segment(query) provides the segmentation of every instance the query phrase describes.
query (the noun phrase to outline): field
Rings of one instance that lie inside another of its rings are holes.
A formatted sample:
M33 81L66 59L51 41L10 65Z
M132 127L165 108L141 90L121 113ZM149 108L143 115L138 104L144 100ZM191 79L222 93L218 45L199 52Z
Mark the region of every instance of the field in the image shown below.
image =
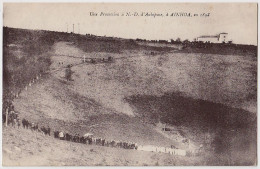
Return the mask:
M225 54L208 53L204 51L191 53L186 49L182 49L174 45L148 45L135 43L134 41L118 39L114 40L99 39L63 33L47 32L38 34L34 32L29 37L42 37L47 40L53 34L51 42L46 43L45 51L37 54L33 53L34 58L43 57L48 61L42 67L49 73L44 74L39 80L26 90L22 87L14 85L11 90L22 89L18 98L14 98L13 104L21 119L24 118L37 123L41 126L50 126L52 130L61 130L66 132L84 134L90 131L96 136L114 140L125 140L135 142L141 145L153 145L169 147L173 145L179 148L188 150L189 146L176 138L177 136L170 132L162 131L161 125L166 125L176 129L183 138L188 138L197 149L201 143L204 147L203 153L196 157L183 157L154 153L132 151L62 142L51 137L44 137L23 129L15 129L8 127L3 129L3 162L7 165L127 165L254 165L256 156L256 93L257 89L256 84L257 65L255 56L252 52ZM20 41L11 38L7 43L5 50L6 66L7 74L15 74L13 63L8 60L11 52L13 57L20 58L16 55L21 48L28 61L33 59ZM88 58L103 58L114 57L114 62L94 64L82 61L84 55ZM68 81L64 78L65 74L65 67L72 63L73 81ZM38 163L37 162L48 151L52 151L52 155ZM72 160L66 160L71 156L67 154L74 154ZM28 145L22 140L28 140L32 139ZM11 147L18 147L18 151L13 151ZM16 65L24 64L17 59ZM25 84L30 82L22 76ZM30 158L35 159L35 163L30 163ZM10 45L21 46L13 49ZM36 38L39 46L42 41ZM36 144L41 146L38 150ZM16 33L23 30L15 30ZM39 70L33 72L43 72ZM81 157L86 155L86 159Z

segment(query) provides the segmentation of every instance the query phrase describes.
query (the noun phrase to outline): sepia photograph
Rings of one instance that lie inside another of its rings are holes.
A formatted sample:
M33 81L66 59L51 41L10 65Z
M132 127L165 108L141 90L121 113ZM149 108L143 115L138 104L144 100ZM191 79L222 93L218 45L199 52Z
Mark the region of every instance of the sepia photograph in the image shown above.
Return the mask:
M258 3L240 3L236 2L222 3L173 3L96 3L84 2L78 3L70 2L38 3L4 2L2 6L2 118L2 167L47 166L156 166L257 166L257 75L258 35Z

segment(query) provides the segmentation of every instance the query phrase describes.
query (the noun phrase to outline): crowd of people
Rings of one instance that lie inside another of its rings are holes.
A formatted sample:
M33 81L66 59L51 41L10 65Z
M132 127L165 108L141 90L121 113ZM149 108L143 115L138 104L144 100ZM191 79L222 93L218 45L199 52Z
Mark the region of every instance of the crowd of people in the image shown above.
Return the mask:
M54 131L54 137L58 139L63 140L70 141L78 143L93 145L105 146L110 147L115 147L127 149L137 149L137 143L122 141L111 140L107 140L103 138L97 137L93 137L93 135L88 133L83 136L81 136L78 134L72 135L68 133L65 133L61 131Z
M137 143L122 141L111 140L107 140L103 138L97 137L93 137L93 134L86 133L83 137L78 134L73 135L71 134L60 131L53 131L53 136L58 139L68 141L85 144L94 145L105 146L110 147L114 147L128 149L134 149L136 150L138 148ZM51 136L51 129L48 125L47 127L43 126L39 126L39 124L37 123L31 122L28 120L23 118L21 122L17 116L14 120L12 118L8 118L13 120L11 121L7 124L11 124L12 127L16 127L20 128L20 124L21 125L22 122L22 127L25 129L29 129L33 131L39 132L45 135Z
M137 143L124 141L111 140L107 140L103 138L98 137L94 137L92 133L86 133L85 135L81 136L78 134L73 135L69 133L66 133L62 131L53 130L52 135L51 133L51 129L49 126L45 127L46 126L41 126L40 127L38 123L31 122L26 119L23 118L21 123L23 128L42 133L44 135L48 136L52 136L57 139L67 141L84 144L111 147L117 148L130 149L142 151L147 151L161 153L168 153L174 155L178 155L185 156L187 151L179 149L175 147L162 147L147 145L142 145L138 146ZM20 127L20 120L17 118L15 121L19 123L11 123L12 128L13 127Z

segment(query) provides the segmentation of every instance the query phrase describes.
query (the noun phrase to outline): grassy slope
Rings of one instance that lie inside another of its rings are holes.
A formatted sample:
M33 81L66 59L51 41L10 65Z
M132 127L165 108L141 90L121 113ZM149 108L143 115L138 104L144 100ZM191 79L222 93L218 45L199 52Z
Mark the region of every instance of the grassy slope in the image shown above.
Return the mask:
M66 55L81 56L85 54L89 57L97 57L110 55L116 58L122 56L127 58L121 60L117 60L114 64L96 65L82 65L72 68L75 73L73 76L74 81L68 83L63 80L63 71L59 71L48 76L46 80L34 85L28 91L24 91L19 99L15 100L15 106L17 110L21 112L21 116L40 123L40 125L49 125L54 129L61 129L73 133L77 132L81 134L91 130L95 135L111 139L126 140L149 144L169 145L173 143L172 141L163 137L154 131L153 126L142 121L149 121L150 117L149 113L155 114L154 118L165 115L174 116L178 109L174 111L162 109L159 109L161 103L166 109L169 102L162 95L179 91L184 92L184 101L186 100L188 104L193 104L195 100L186 98L189 96L196 99L200 98L222 103L233 107L240 106L249 107L256 102L256 64L250 57L236 56L231 56L191 54L181 54L171 53L160 56L148 56L143 54L146 52L140 49L155 50L160 51L164 48L144 47L138 47L133 44L131 50L125 50L129 42L122 42L126 46L119 45L122 50L118 51L118 42L111 48L104 42L104 48L98 45L103 39L86 41L88 45L84 45L84 38L77 38L77 36L67 37L69 41L74 41L73 45L62 43L56 43L52 52L52 63L51 68L57 68L57 62L62 60L68 63L79 63L80 59L57 55L61 54ZM129 117L120 113L141 115L144 114L142 109L146 107L150 100L150 95L156 99L161 98L145 110L149 116L133 117ZM139 104L123 99L136 96L140 97ZM66 40L53 32L51 35L58 40ZM212 161L212 164L220 165L219 163ZM179 112L185 112L185 108ZM227 163L224 160L221 164ZM204 164L200 160L199 164ZM254 145L251 149L255 150ZM227 81L222 82L221 79ZM192 112L189 108L188 112ZM197 114L197 110L193 113ZM230 133L226 133L225 137ZM146 95L149 96L147 100Z
M115 110L107 108L94 100L76 93L67 87L72 84L67 84L63 81L58 80L52 77L51 76L48 80L35 84L26 91L22 92L21 97L14 102L15 107L20 113L20 118L25 118L31 121L38 122L41 126L45 126L49 125L53 130L56 129L71 133L78 133L82 135L90 131L96 135L108 139L133 141L139 144L144 144L165 145L169 146L174 143L172 140L166 139L156 132L148 125L142 123L140 119L121 114Z
M165 56L164 60L159 56L145 58L142 54L138 53L128 53L129 58L117 61L113 64L97 65L82 65L72 68L75 72L73 77L75 81L67 83L63 79L63 71L54 73L45 83L37 85L22 95L21 100L17 100L17 107L24 115L35 114L31 116L32 120L37 121L39 115L46 118L40 120L46 120L54 128L58 127L66 131L84 133L83 131L92 131L97 135L105 138L134 141L140 144L170 145L172 141L162 138L151 128L138 122L141 119L130 118L124 115L119 115L113 114L121 111L127 114L126 109L120 109L124 103L124 98L132 97L132 100L125 100L134 106L134 112L144 120L161 118L161 121L170 123L176 125L188 126L190 130L186 131L189 133L188 137L197 141L193 131L198 131L198 137L201 137L201 131L203 134L205 129L210 128L212 133L220 131L226 139L222 139L222 146L231 137L227 136L234 135L236 146L217 147L220 151L232 149L237 149L244 141L249 147L242 148L252 151L251 157L254 159L255 142L249 142L256 139L251 135L255 133L253 130L248 133L246 124L249 123L255 124L254 117L250 117L249 113L240 109L233 109L227 106L181 96L175 93L171 95L161 96L165 93L173 91L171 85L180 86L186 81L177 80L178 83L174 83L166 77L174 75L161 68L165 66L171 71L170 63L178 64L169 56ZM63 46L64 42L55 45L57 49L62 49L64 55L68 55L73 51L74 55L83 54L70 45ZM188 91L186 95L191 95L196 98L195 91L188 85L182 89ZM67 124L51 122L56 118L65 121L71 121L76 124L65 123ZM248 135L248 140L240 139L241 135L237 135L241 132ZM67 57L64 61L70 62L78 61L73 58ZM229 131L239 127L240 124L241 128L235 134ZM76 127L77 119L81 119L82 123L80 127ZM181 55L185 59L179 59L178 62L184 61L189 57ZM191 74L195 70L190 67L187 71ZM192 78L200 77L202 74L194 74ZM36 112L30 112L29 106L32 106ZM183 69L187 66L185 62L179 68ZM47 109L44 108L45 102L51 108ZM177 75L177 79L185 76L183 74ZM42 93L52 98L44 98ZM86 126L100 124L92 128ZM211 120L211 126L208 126L208 120ZM210 70L206 65L204 70ZM193 60L189 64L198 62ZM210 90L216 90L214 86ZM37 91L37 93L31 93L31 91ZM176 57L181 57L178 53ZM50 103L45 101L50 99ZM37 87L42 85L46 87ZM232 94L228 97L234 97ZM208 100L218 98L214 97ZM230 125L226 125L232 122L234 122ZM218 126L224 126L220 129ZM110 55L117 57L117 55ZM196 70L196 63L194 67Z
M3 148L3 165L6 166L76 166L90 166L103 165L132 166L155 165L194 165L199 164L194 161L201 161L200 164L204 163L201 159L193 157L184 157L186 158L165 154L161 154L148 152L144 152L133 150L129 150L91 145L86 145L77 143L62 141L52 138L54 137L44 136L39 133L32 132L26 129L15 129L11 127L3 127Z
M213 102L220 103L233 107L240 108L256 113L256 65L255 61L249 58L235 55L231 56L221 57L221 55L184 54L174 53L169 53L164 55L152 56L148 56L139 51L134 53L123 53L122 56L126 56L126 59L117 60L115 64L87 65L83 65L73 68L77 73L76 83L75 84L80 91L101 100L104 98L104 104L109 101L111 95L116 95L115 98L122 98L133 95L155 95L159 96L165 93L181 92L188 96L198 99L208 100ZM100 93L94 91L97 87ZM113 98L111 101L116 102ZM85 74L90 74L90 76Z
M66 82L64 79L64 71L53 72L47 77L35 84L26 91L22 92L19 99L15 99L14 103L16 110L21 113L20 117L30 119L28 120L38 122L42 125L50 125L54 129L59 129L75 133L77 132L83 134L91 130L95 135L109 139L134 141L140 144L149 144L170 146L172 144L178 144L168 139L166 139L160 134L154 131L150 125L144 125L140 119L126 116L125 114L121 114L120 110L123 110L120 98L113 96L115 89L111 89L108 94L100 88L96 88L100 85L108 86L107 82L97 82L96 80L100 78L100 76L93 75L89 76L86 72L79 72L86 69L89 71L89 67L95 68L97 72L102 73L102 70L99 70L92 65L83 65L83 69L80 65L72 69L76 72L73 76L74 82ZM56 68L60 65L56 64L62 59L64 61L64 65L71 63L78 63L79 59L75 59L75 57L67 57L63 55L81 56L84 53L80 50L64 42L56 43L54 47L51 69ZM102 102L98 99L103 96ZM84 91L87 90L91 90L92 93ZM93 78L87 81L85 78ZM118 87L116 84L110 87ZM112 105L103 104L107 102ZM101 97L98 98L94 97L97 95ZM83 86L81 86L83 80Z

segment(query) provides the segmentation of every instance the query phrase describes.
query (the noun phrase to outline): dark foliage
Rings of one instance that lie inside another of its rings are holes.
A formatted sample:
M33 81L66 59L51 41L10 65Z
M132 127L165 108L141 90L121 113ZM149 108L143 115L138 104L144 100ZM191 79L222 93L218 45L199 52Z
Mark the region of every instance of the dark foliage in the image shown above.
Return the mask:
M256 115L241 109L231 107L221 104L212 102L183 96L179 93L174 93L170 94L166 94L160 97L147 95L143 96L138 95L127 98L126 99L129 103L135 106L140 114L139 117L148 118L153 122L159 121L181 127L188 127L193 134L196 133L209 133L208 132L214 136L213 141L210 143L212 148L214 147L217 153L229 151L235 147L240 150L256 143ZM201 138L193 138L197 140Z
M48 70L51 63L49 52L55 40L46 36L47 32L41 31L33 31L20 29L16 29L4 27L3 32L3 101L3 110L7 107L9 107L14 97L14 93L18 93L34 78L38 75Z
M229 55L248 55L254 57L258 56L257 55L257 46L251 45L234 44L230 43L215 44L213 43L194 42L193 42L187 42L183 44L183 50L182 50L178 52L187 53L205 53L210 54Z

